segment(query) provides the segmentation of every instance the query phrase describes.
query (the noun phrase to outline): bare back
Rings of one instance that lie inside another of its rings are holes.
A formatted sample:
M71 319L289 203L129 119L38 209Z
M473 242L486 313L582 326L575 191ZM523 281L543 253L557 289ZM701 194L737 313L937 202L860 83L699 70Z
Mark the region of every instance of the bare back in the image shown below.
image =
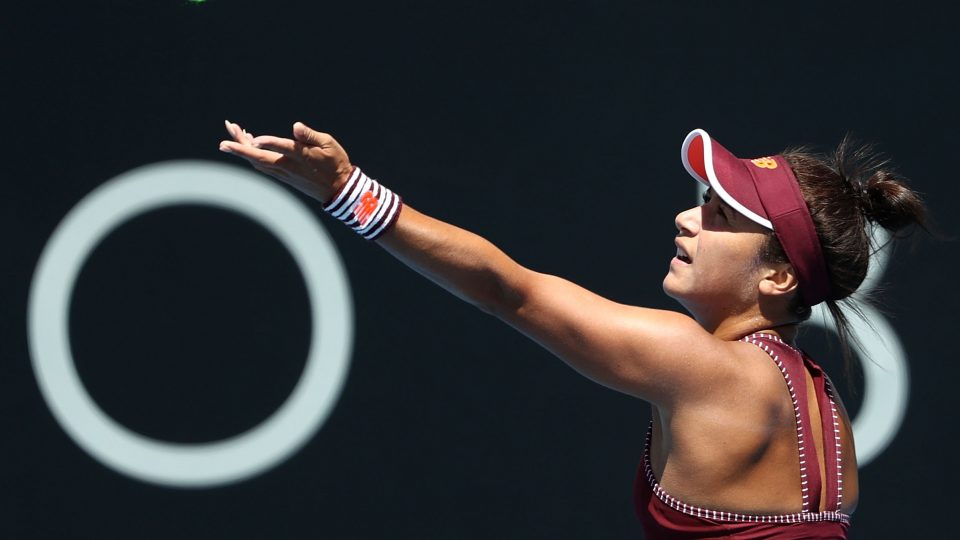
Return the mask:
M801 512L803 506L797 421L798 413L785 374L766 351L753 344L738 342L730 347L741 367L741 377L705 392L706 400L681 403L671 409L653 405L653 433L650 448L650 462L654 474L665 491L685 503L699 507L754 515L775 515ZM825 463L823 422L836 426L840 443L839 464L842 492L839 511L848 514L855 509L858 498L857 466L850 422L842 403L835 398L836 423L833 416L822 418L812 378L805 369L807 397L795 400L807 408L810 427L805 432L812 436L819 465ZM821 492L819 508L810 511L836 510L827 506L828 469L821 465L819 469ZM827 443L835 444L832 436Z

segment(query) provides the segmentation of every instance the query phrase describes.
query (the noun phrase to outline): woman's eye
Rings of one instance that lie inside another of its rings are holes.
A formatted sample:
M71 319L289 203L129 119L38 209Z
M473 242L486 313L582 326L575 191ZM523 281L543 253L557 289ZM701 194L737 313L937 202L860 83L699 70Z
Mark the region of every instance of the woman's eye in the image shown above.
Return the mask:
M729 221L729 217L725 206L722 202L721 204L717 205L717 213L725 220ZM702 195L703 204L708 204L712 199L712 193L709 191L705 191Z
M728 209L725 204L721 201L717 206L716 213L720 215L725 221L729 221ZM703 204L707 204L713 199L712 192L708 190L708 191L703 192L702 196Z

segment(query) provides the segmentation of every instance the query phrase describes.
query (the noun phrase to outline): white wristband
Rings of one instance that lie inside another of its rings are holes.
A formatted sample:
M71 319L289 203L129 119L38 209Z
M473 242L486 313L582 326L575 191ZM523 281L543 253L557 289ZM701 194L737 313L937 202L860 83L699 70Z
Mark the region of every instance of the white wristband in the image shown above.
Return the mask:
M348 181L331 201L322 207L325 211L368 240L375 240L393 225L399 216L402 206L402 201L400 197L363 173L359 167L355 167Z

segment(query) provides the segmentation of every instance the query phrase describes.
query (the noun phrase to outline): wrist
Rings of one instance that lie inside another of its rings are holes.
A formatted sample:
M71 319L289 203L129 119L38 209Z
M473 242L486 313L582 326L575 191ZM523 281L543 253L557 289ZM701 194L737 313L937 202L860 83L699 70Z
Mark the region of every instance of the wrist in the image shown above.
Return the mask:
M402 206L402 199L390 190L362 172L359 167L353 167L343 184L323 207L325 211L368 240L375 240L393 226L399 216Z
M345 167L337 170L335 179L330 186L330 193L321 200L325 208L327 206L332 202L339 196L340 196L350 179L356 167L356 166L349 164Z

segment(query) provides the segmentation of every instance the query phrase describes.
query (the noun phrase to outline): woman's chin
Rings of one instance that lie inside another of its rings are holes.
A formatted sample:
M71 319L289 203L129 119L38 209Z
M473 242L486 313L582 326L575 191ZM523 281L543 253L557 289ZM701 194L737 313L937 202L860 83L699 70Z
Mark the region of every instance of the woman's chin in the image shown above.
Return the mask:
M664 279L662 285L662 289L665 294L682 305L685 310L690 311L690 306L697 303L693 301L696 296L695 291L692 291L688 288L684 288L674 275L668 273Z
M663 280L662 285L662 289L666 295L680 302L682 297L682 292L679 287L675 277L672 273L668 273Z

